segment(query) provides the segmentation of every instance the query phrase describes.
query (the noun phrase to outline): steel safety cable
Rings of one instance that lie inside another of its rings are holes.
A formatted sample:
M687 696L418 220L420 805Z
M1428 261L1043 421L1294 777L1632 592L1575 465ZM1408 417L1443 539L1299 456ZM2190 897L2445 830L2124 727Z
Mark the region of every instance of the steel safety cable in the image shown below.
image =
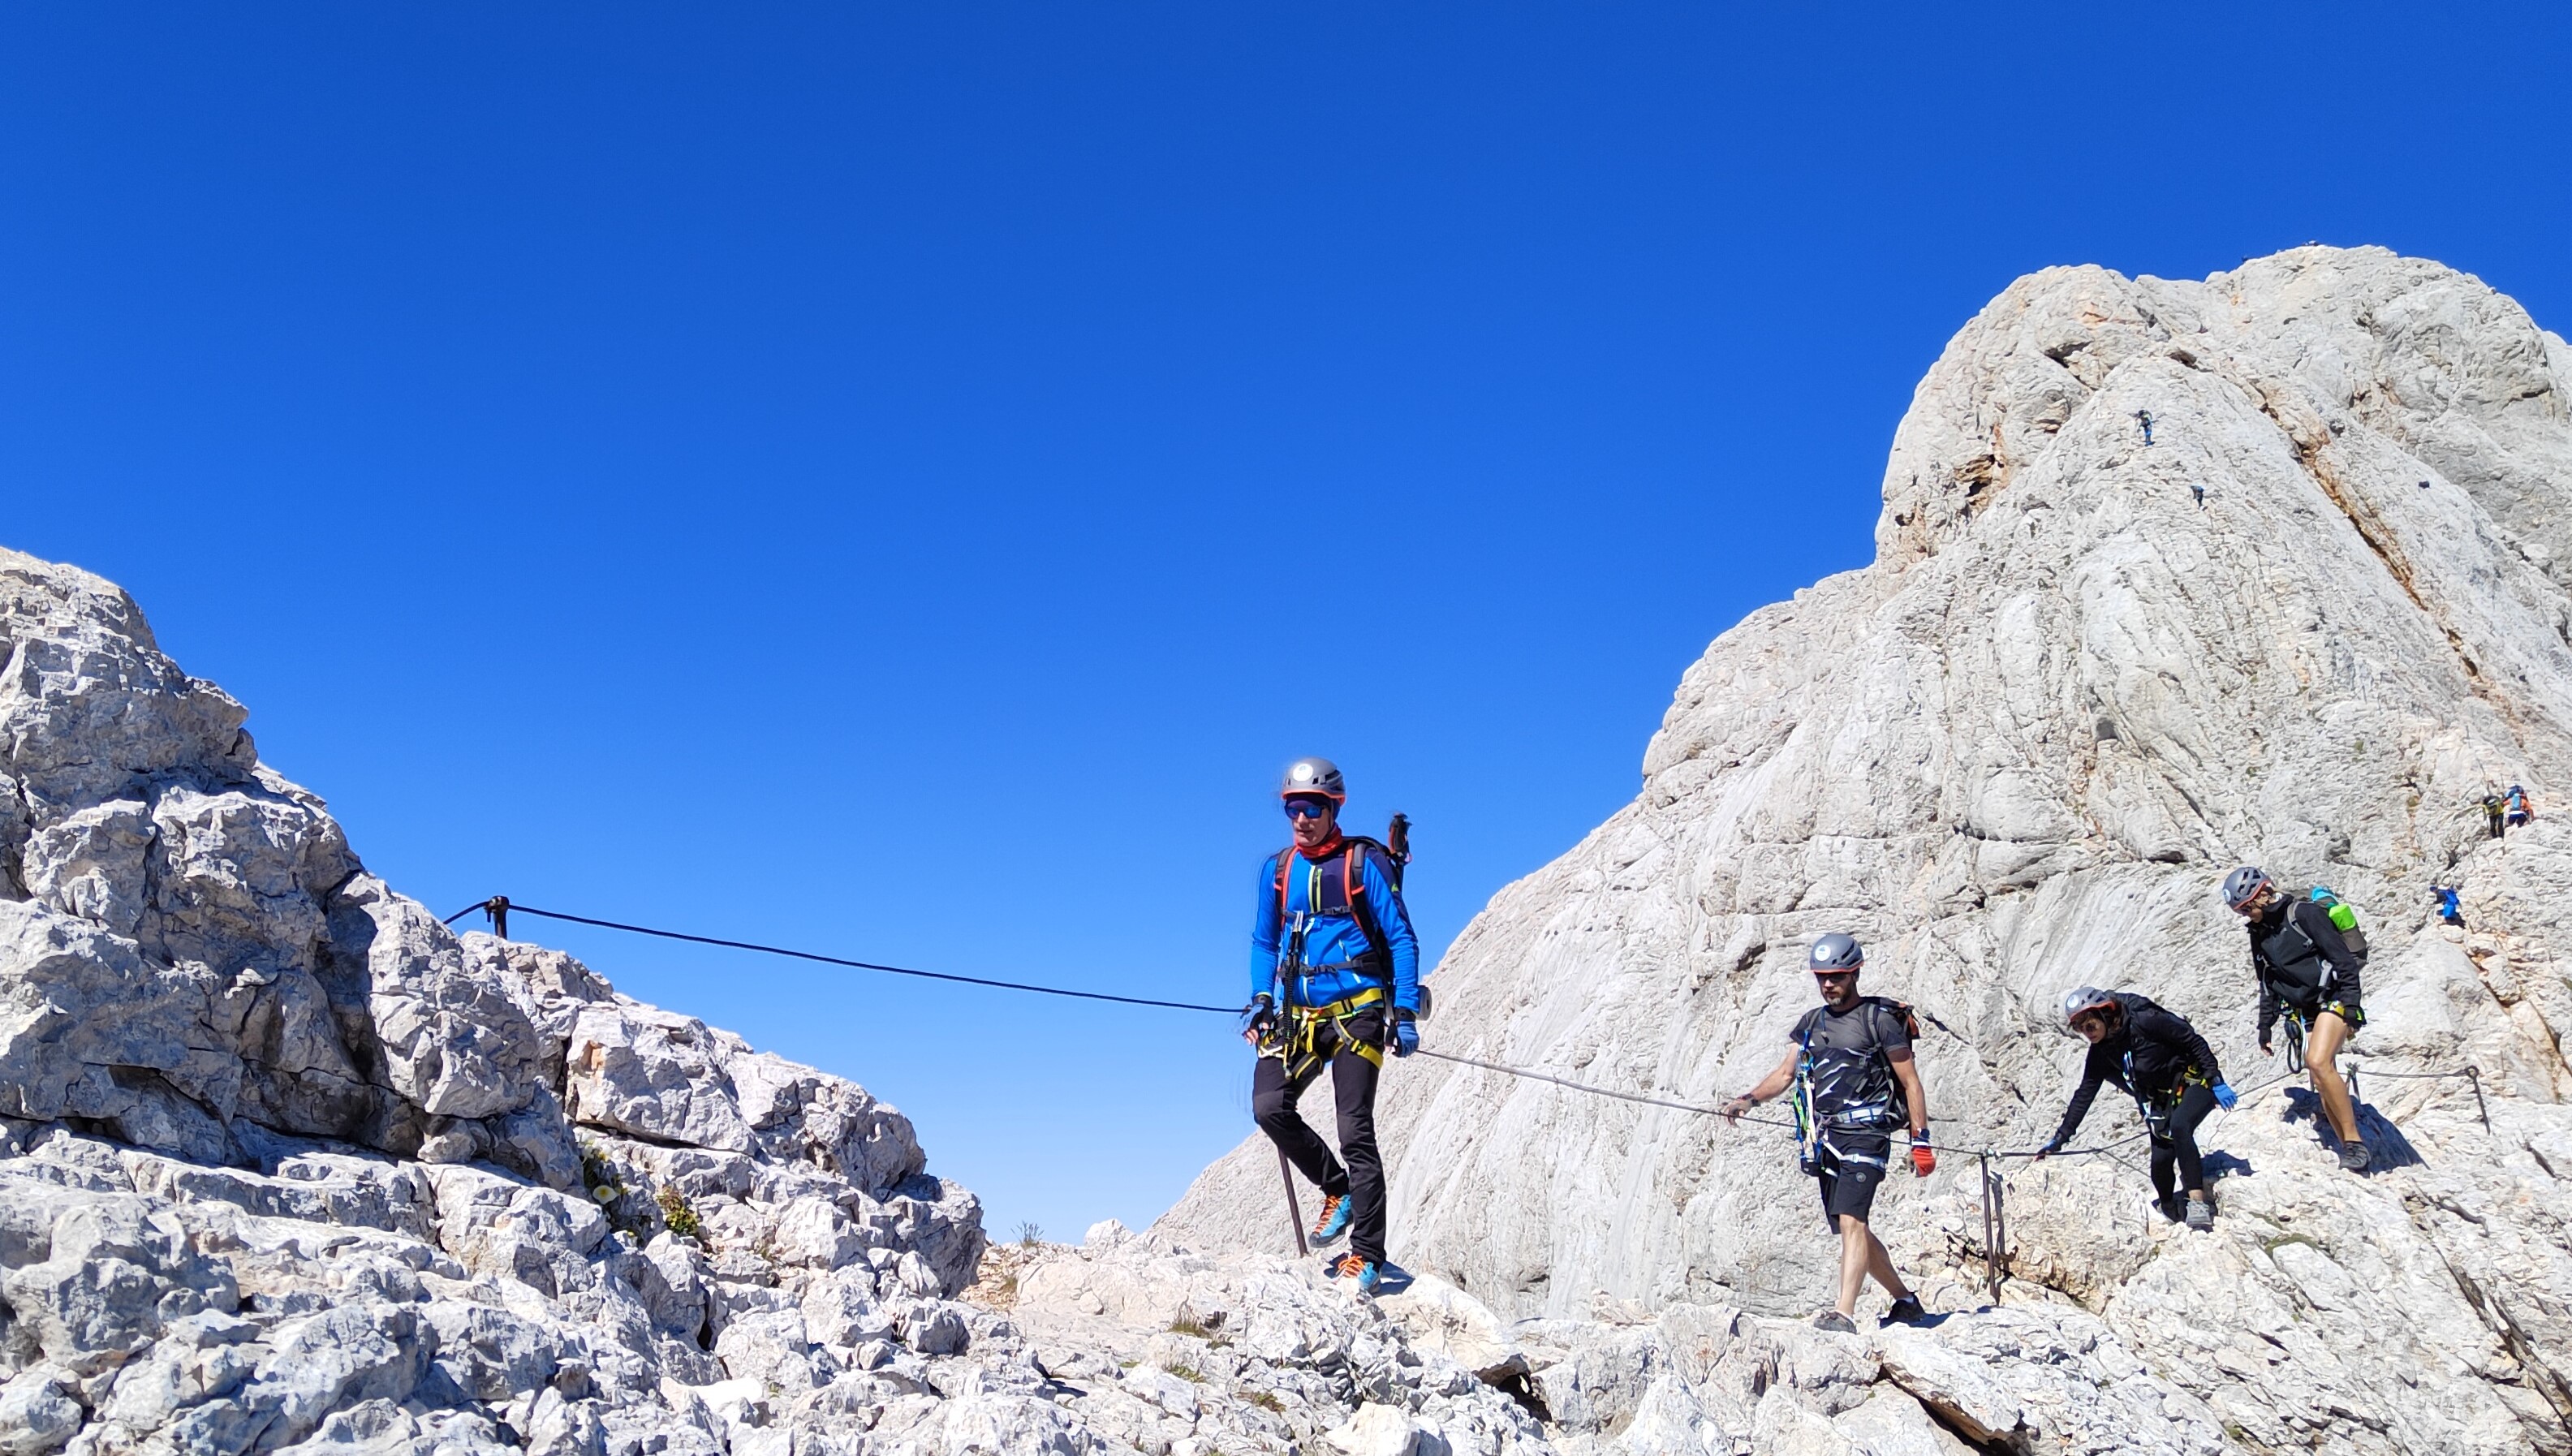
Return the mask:
M868 962L762 944L691 934L538 909L512 901L506 905L507 913L533 916L680 942L760 953L817 963L906 977L1122 1005L1238 1016L1247 1008L1184 1003L954 974ZM448 924L491 903L483 902L447 918Z
M874 963L758 943L699 935L534 908L498 896L463 908L443 921L447 926L477 911L521 914L667 940L744 951L911 978L1130 1006L1236 1016L1251 1010L1245 1006L1219 1006L1126 996ZM1703 1105L1578 1082L1541 1071L1466 1058L1420 1046L1416 1054L1455 1065L1543 1083L1579 1092L1699 1115L1723 1115L1722 1107ZM2148 1129L2096 1146L2053 1151L1997 1149L1928 1141L1919 1144L1947 1154L2015 1159L2101 1155L2150 1135ZM2452 1072L2398 1073L2368 1071L2365 1075L2419 1079L2477 1076L2474 1068ZM1795 1121L1744 1112L1735 1120L1799 1131ZM2281 1074L2239 1092L2238 1102L2293 1079L2291 1074Z

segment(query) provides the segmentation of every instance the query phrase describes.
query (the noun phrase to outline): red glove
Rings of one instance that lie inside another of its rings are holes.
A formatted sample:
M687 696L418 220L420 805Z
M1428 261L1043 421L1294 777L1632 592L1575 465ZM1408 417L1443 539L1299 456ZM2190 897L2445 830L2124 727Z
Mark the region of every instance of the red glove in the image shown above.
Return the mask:
M1913 1143L1910 1148L1910 1156L1917 1176L1926 1177L1935 1171L1936 1161L1933 1149L1927 1143Z

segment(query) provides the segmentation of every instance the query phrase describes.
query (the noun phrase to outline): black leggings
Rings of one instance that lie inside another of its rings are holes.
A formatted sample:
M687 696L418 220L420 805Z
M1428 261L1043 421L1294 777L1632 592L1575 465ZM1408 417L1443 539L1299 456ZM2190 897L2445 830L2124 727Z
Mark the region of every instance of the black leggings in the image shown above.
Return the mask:
M2191 1083L2163 1125L2155 1128L2151 1141L2151 1176L2160 1195L2167 1201L2177 1195L2173 1181L2174 1168L2178 1174L2179 1188L2193 1193L2206 1188L2200 1153L2194 1134L2199 1124L2217 1105L2211 1089Z
M1255 1065L1252 1103L1255 1120L1295 1166L1326 1195L1347 1195L1353 1199L1349 1250L1379 1264L1386 1260L1386 1195L1383 1163L1376 1138L1373 1106L1380 1069L1340 1036L1336 1025L1320 1031L1322 1058L1306 1069L1302 1078L1290 1081L1284 1060L1262 1056ZM1342 1163L1296 1111L1297 1099L1326 1066L1331 1074ZM1381 1013L1371 1008L1350 1019L1348 1032L1371 1043L1381 1032Z

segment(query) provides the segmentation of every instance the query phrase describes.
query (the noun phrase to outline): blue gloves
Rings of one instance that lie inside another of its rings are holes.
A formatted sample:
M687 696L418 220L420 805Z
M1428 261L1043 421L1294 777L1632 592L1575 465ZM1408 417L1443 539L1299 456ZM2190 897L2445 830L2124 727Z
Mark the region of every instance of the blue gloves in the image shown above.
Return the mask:
M2238 1104L2238 1095L2227 1084L2219 1083L2212 1088L2213 1094L2220 1107L2230 1111Z
M1398 1057L1408 1057L1419 1049L1419 1035L1414 1017L1409 1013L1397 1012L1394 1031L1393 1048Z

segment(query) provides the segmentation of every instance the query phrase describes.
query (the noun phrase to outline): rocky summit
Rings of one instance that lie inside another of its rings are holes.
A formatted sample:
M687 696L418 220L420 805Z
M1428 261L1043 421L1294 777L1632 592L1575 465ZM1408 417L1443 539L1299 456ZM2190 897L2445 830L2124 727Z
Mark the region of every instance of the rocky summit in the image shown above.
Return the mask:
M1257 1139L1217 1163L1152 1230L1101 1225L1080 1245L986 1245L972 1195L932 1175L910 1122L860 1088L628 998L564 954L448 927L365 871L319 800L260 764L239 703L164 657L132 600L87 572L0 553L0 1455L283 1452L740 1456L1539 1456L2028 1452L2572 1452L2572 1081L2555 1030L2572 1025L2572 834L2549 812L2572 783L2572 350L2471 277L2378 251L2312 248L2190 284L2063 269L2020 280L1955 338L1896 431L1874 561L1750 616L1690 669L1644 760L1641 794L1565 857L1498 895L1440 966L1426 1050L1556 1081L1414 1056L1385 1079L1397 1281L1372 1300L1292 1254L1273 1154ZM1812 997L1803 948L1829 930L1867 943L1866 990L1915 1003L1941 1168L1887 1188L1876 1221L1932 1312L1920 1325L1818 1332L1835 1253L1784 1133L1695 1111L1757 1080ZM2209 1033L2244 1100L2203 1128L2220 1214L2208 1233L2148 1213L2133 1111L2103 1097L2076 1157L1983 1162L2049 1134L2081 1059L2053 1008L2079 982L2144 991ZM2375 1168L2341 1172L2309 1092L2254 1049L2248 949L2214 885L2237 860L2340 893L2369 929L2368 1022L2350 1053ZM2491 837L2478 801L2514 783L2534 795L2534 822ZM2439 919L2431 886L2460 886L2461 926Z
M1425 1046L1454 1056L1702 1106L1755 1083L1814 994L1804 948L1834 930L1868 946L1863 991L1913 1002L1930 1020L1917 1050L1945 1162L1928 1179L1890 1178L1875 1223L1941 1322L1842 1342L1844 1384L1784 1381L1746 1411L1688 1367L1689 1329L1825 1307L1836 1253L1785 1133L1417 1057L1385 1084L1394 1255L1514 1320L1561 1321L1618 1308L1638 1317L1621 1441L1677 1449L1904 1449L1844 1429L1888 1382L1988 1449L2507 1452L2572 1450L2572 1077L2560 1044L2572 1017L2572 349L2474 277L2381 251L2302 248L2194 283L2058 268L2016 282L1951 341L1895 431L1872 562L1749 615L1691 666L1644 756L1639 796L1558 861L1500 892L1444 959ZM2082 1140L2113 1155L1997 1163L2006 1229L1997 1309L1986 1281L1982 1149L2033 1149L2051 1134L2082 1063L2057 999L2081 983L2143 992L2205 1031L2244 1102L2205 1124L2218 1222L2195 1233L2150 1214L2135 1111L2104 1096ZM2335 889L2369 931L2365 1025L2349 1051L2375 1169L2342 1173L2310 1092L2255 1047L2250 954L2217 884L2245 860L2291 886ZM1256 1138L1209 1170L1158 1228L1177 1242L1274 1249L1284 1237L1272 1156ZM2479 801L2520 784L2535 819L2492 838ZM1784 1388L1810 1437L1758 1424ZM2460 886L2461 926L2443 922L2431 886Z

